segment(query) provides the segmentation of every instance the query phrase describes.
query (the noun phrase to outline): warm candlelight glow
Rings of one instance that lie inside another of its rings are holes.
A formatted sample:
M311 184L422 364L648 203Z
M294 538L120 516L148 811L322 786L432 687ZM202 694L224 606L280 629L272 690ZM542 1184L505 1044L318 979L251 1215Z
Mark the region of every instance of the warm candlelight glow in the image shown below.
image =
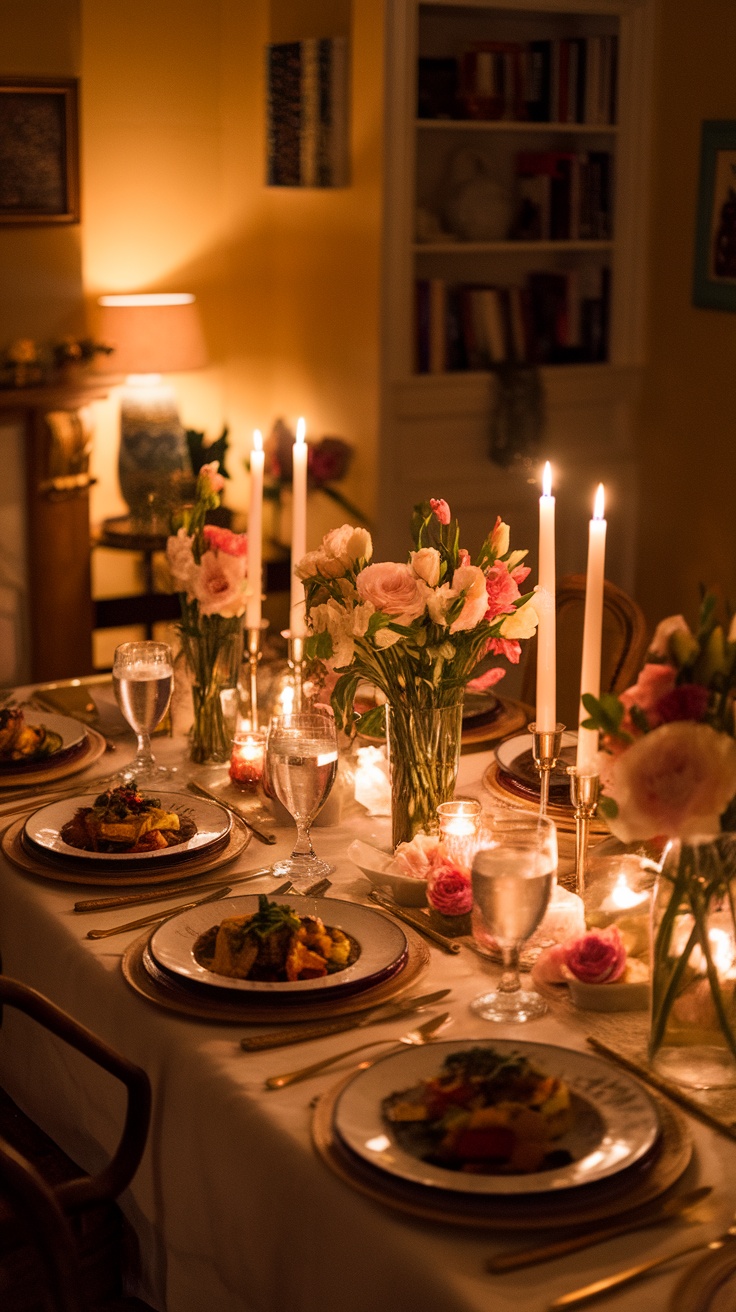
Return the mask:
M279 713L283 715L288 715L292 713L294 704L295 693L293 686L287 685L283 689L280 695L279 700L280 706Z
M263 778L265 758L266 740L265 732L249 731L236 733L233 742L229 772L230 780L238 787L245 790L255 790Z
M306 425L304 417L300 417L297 422L296 433L296 443L302 446L305 442L306 432Z
M542 494L547 497L551 495L552 485L552 476L551 465L549 461L547 461L544 466L542 478Z
M637 892L630 887L625 872L620 872L608 896L601 905L601 911L619 911L628 910L640 905L648 900L650 894L646 891Z
M597 774L598 731L581 727L588 716L582 700L586 694L600 698L602 631L605 581L605 554L607 523L604 517L604 488L601 482L596 492L593 516L589 523L588 555L584 617L577 755L576 767L580 774Z
M253 449L259 451L263 451L263 440L261 430L255 429L253 433Z
M305 598L303 583L296 574L296 566L306 553L308 473L308 447L305 439L306 431L305 419L301 417L297 421L296 438L292 448L292 500L291 575L290 628L292 638L305 636L306 631Z
M537 646L536 708L535 720L537 732L554 732L557 718L556 705L556 573L555 550L555 498L551 495L552 483L551 464L546 461L542 478L543 493L539 500L539 553L538 584L535 590L535 607L538 617Z
M605 492L604 485L600 483L597 489L594 502L593 518L596 520L603 520L605 517Z
M481 803L474 799L458 799L440 805L437 809L441 842L450 860L465 868L470 869L478 842L481 810Z

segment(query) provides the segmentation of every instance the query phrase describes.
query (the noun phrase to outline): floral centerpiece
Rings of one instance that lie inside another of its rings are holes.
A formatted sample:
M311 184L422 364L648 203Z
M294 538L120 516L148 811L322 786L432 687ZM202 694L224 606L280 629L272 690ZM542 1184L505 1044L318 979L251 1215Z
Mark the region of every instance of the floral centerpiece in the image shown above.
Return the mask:
M715 596L705 596L695 634L680 615L660 622L636 684L620 695L583 699L590 716L584 726L601 730L600 770L604 794L601 805L611 831L625 843L657 840L666 844L653 911L651 1056L666 1046L687 1048L696 1040L712 1049L725 1048L736 1080L736 838L731 831L736 828L736 742L734 738L734 691L736 687L736 620L727 628L718 618Z
M519 662L521 640L534 634L538 620L529 593L523 596L519 588L530 572L522 562L527 552L509 550L509 528L499 517L474 561L459 544L459 527L446 502L438 499L416 506L412 521L414 548L407 562L372 562L372 543L368 531L346 525L327 534L318 550L308 553L296 567L305 585L309 634L305 654L321 661L338 676L331 698L338 726L351 733L356 726L355 695L361 680L373 686L388 706L379 705L360 717L360 732L380 735L387 720L391 762L393 845L437 828L436 806L452 797L458 765L463 691L470 681L488 688L505 675L497 657Z
M225 724L221 695L223 688L235 686L242 657L242 619L246 605L247 536L205 522L207 512L218 507L224 480L216 461L202 465L199 472L194 505L182 513L183 522L167 541L167 559L175 586L180 595L182 619L178 627L182 649L193 680L194 721L191 733L191 757L196 762L228 760L230 753L230 737Z

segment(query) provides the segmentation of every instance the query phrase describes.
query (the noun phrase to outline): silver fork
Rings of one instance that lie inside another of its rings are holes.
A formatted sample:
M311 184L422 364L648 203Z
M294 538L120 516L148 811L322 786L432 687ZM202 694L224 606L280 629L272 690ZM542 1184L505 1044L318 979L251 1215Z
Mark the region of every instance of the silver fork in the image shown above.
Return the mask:
M640 1276L687 1255L701 1251L711 1250L716 1251L736 1239L736 1214L731 1224L721 1235L710 1241L702 1241L664 1256L638 1264L615 1274L563 1295L552 1301L549 1305L550 1311L575 1306L608 1291L636 1281Z
M432 1041L437 1031L445 1025L449 1019L451 1013L445 1012L426 1021L415 1029L397 1039L382 1039L362 1044L312 1064L284 1074L270 1077L265 1080L265 1087L269 1089L280 1089L307 1078L352 1055L370 1048L386 1044L393 1045L420 1046Z

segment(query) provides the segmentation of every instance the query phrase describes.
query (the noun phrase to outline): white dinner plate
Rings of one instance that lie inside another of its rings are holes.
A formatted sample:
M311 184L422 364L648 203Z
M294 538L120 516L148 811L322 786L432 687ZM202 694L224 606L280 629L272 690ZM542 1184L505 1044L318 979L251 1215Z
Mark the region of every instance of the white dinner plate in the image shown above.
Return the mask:
M213 973L196 960L193 950L196 939L209 928L225 919L255 912L258 906L258 895L240 895L222 900L216 906L204 904L168 920L153 933L150 944L152 954L159 965L176 975L198 984L252 994L297 995L354 991L374 984L396 973L407 958L407 940L399 925L369 908L338 899L285 895L276 899L280 905L287 905L300 915L314 915L320 917L326 926L340 928L358 943L360 951L356 960L345 969L317 979L277 982L236 979Z
M54 802L33 813L26 822L24 833L28 841L48 855L90 863L159 863L201 854L227 837L232 825L232 814L217 802L179 793L151 791L149 795L146 790L143 794L157 797L164 809L185 814L193 819L197 827L195 833L183 842L167 848L137 853L106 853L82 850L66 843L61 837L61 830L79 808L92 806L100 792L91 793Z
M525 787L534 790L539 791L539 777L533 760L532 749L532 735L527 731L505 739L496 746L495 753L497 762L501 769ZM575 751L577 743L577 733L566 731L562 733L560 762L550 776L552 789L560 789L569 792L569 781L566 771L566 766L575 763Z
M47 730L56 734L61 738L61 744L56 750L47 754L42 753L18 759L4 758L0 759L0 771L10 771L14 773L28 766L36 769L47 762L52 765L55 759L83 743L86 736L86 727L72 717L30 709L24 711L25 722L32 727L44 726Z
M501 1039L483 1040L468 1039L433 1043L388 1056L355 1076L339 1097L335 1111L335 1129L344 1144L366 1162L390 1174L416 1184L465 1194L518 1195L565 1190L605 1179L635 1164L650 1150L656 1139L660 1128L654 1104L645 1091L630 1076L593 1055L544 1044ZM464 1173L429 1163L409 1152L399 1143L392 1125L382 1114L382 1102L392 1094L406 1090L439 1073L446 1056L477 1047L490 1048L506 1056L518 1052L546 1074L563 1078L571 1090L576 1114L572 1128L552 1146L566 1148L573 1158L570 1163L540 1172L513 1175Z

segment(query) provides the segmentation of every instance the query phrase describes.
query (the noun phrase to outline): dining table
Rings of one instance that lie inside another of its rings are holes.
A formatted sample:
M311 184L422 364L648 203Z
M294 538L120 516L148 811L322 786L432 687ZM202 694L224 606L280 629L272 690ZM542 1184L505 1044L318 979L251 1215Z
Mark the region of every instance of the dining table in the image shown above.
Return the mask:
M4 973L37 989L146 1071L153 1087L153 1111L147 1147L137 1176L119 1201L138 1243L132 1291L160 1312L405 1312L544 1312L553 1298L630 1264L714 1237L728 1225L736 1207L736 1142L687 1116L694 1154L679 1187L712 1186L711 1198L686 1221L639 1230L568 1256L505 1274L489 1274L488 1258L541 1240L542 1231L475 1228L412 1217L360 1192L328 1168L312 1146L311 1125L315 1102L361 1060L359 1053L300 1083L276 1091L263 1086L268 1076L354 1048L361 1035L341 1033L272 1051L244 1052L240 1040L259 1027L195 1019L164 1010L132 990L121 971L121 956L141 930L93 941L86 936L91 926L111 926L131 919L130 908L78 915L73 902L105 890L23 872L0 853L0 957ZM3 1016L0 1031L0 1085L85 1170L98 1170L116 1143L124 1110L123 1096L104 1073L14 1009ZM499 971L466 946L453 956L428 941L429 966L418 991L452 990L430 1013L450 1012L442 1039L531 1041L585 1051L585 1028L571 1023L569 1011L551 1004L546 1016L519 1026L484 1021L470 1011L470 1003ZM390 844L390 819L369 815L345 787L330 821L313 830L316 851L334 865L330 896L369 905L370 883L347 855L354 838L385 848ZM667 1312L678 1280L692 1256L657 1271L639 1284L600 1296L595 1305L604 1312L638 1308ZM278 837L271 848L252 840L227 873L232 878L289 854L295 829L281 814L262 822ZM212 780L213 774L190 766L184 736L155 739L156 759L179 770L166 787L183 790L190 776ZM461 757L457 789L493 808L482 778L494 754L488 748ZM94 791L94 780L133 757L133 734L73 781L82 793ZM386 1049L417 1022L398 1018L372 1026L365 1040L385 1039ZM271 891L276 881L268 874L231 892ZM0 821L11 815L0 794ZM35 806L33 793L22 803L28 812Z

